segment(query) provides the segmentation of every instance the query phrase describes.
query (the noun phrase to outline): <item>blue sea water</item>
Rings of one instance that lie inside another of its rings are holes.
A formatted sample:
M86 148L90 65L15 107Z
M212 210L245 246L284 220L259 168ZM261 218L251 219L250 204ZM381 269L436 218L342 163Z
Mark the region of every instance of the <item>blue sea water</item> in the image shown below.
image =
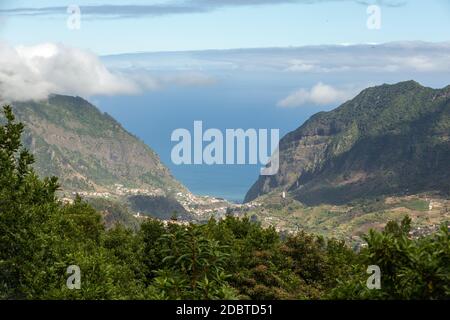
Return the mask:
M193 132L193 122L200 119L203 123L203 129L216 128L223 132L227 129L280 129L280 137L301 125L309 116L318 111L317 108L283 109L276 106L276 102L283 98L290 89L282 85L274 85L273 81L262 82L254 79L245 79L241 77L239 81L235 80L224 82L218 85L197 87L178 87L131 96L99 97L91 99L92 103L115 118L129 131L141 139L157 152L164 164L169 167L173 175L193 192L202 195L210 195L236 202L242 202L248 190L258 177L261 165L175 165L171 160L171 150L176 143L171 141L171 135L174 129L185 128Z

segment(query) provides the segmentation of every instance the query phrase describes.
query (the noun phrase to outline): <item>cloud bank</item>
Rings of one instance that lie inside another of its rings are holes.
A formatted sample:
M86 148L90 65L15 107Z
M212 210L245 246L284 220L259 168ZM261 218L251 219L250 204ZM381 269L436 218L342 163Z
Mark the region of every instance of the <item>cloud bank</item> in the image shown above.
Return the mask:
M284 72L292 75L313 74L343 74L366 73L377 74L407 72L416 73L450 73L450 43L404 42L393 42L384 44L329 45L282 48L240 49L226 50L207 50L203 51L144 53L105 56L101 58L109 67L130 68L128 67L145 68L152 70L188 70L201 72L208 71L255 71Z
M138 88L135 83L118 75L111 73L93 53L78 49L50 43L27 47L22 46L13 48L3 43L0 47L0 96L4 100L20 101L34 99L44 99L51 93L87 96L95 95L130 94L137 92Z
M306 103L320 105L339 102L347 97L347 92L356 93L341 85L351 79L351 83L358 83L365 79L388 79L391 75L406 79L416 79L422 77L447 78L450 71L450 43L399 42L376 45L312 46L293 48L275 48L146 53L128 54L98 57L91 52L58 44L50 43L27 47L12 47L0 41L0 98L10 100L42 99L51 93L78 95L85 97L97 95L117 95L134 94L150 90L159 90L171 86L205 86L215 84L217 80L226 81L230 76L279 77L304 86L279 102L279 106L284 107L300 106ZM339 86L330 88L330 82ZM308 84L303 83L305 79L310 79ZM336 82L336 79L348 79L343 81ZM327 84L319 82L327 79Z
M343 89L339 89L329 85L319 82L309 90L302 88L297 90L289 95L285 98L278 102L279 107L289 108L298 107L306 105L315 105L322 106L341 103L351 98L354 94L356 90Z
M91 52L59 44L47 43L34 46L27 46L12 47L4 43L0 43L0 99L4 101L15 101L38 100L47 98L49 94L58 94L77 95L85 97L97 95L122 95L135 94L148 90L156 90L171 86L200 86L214 84L216 79L199 72L180 72L163 74L156 76L145 70L109 70L96 55Z

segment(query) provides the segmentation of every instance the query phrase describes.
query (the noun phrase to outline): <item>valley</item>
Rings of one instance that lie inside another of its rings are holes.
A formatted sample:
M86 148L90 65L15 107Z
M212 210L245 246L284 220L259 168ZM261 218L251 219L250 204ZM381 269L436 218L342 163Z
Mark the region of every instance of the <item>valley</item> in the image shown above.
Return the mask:
M19 120L25 124L24 145L34 153L36 158L35 169L42 176L58 176L60 183L58 195L62 202L72 203L78 194L103 213L105 224L110 228L117 222L135 229L148 218L184 223L205 223L211 218L222 219L228 215L251 218L266 227L273 227L280 233L292 234L301 231L344 240L353 246L359 246L365 241L360 237L371 229L381 230L389 220L400 220L406 215L411 216L415 235L426 234L449 220L450 161L449 122L449 87L440 90L423 87L413 80L392 85L384 85L366 89L353 99L332 111L315 114L299 128L283 137L280 143L280 169L274 176L261 176L248 192L244 204L232 203L221 198L195 195L179 182L161 162L157 154L136 137L128 132L114 119L85 100L77 97L53 95L46 101L14 104Z

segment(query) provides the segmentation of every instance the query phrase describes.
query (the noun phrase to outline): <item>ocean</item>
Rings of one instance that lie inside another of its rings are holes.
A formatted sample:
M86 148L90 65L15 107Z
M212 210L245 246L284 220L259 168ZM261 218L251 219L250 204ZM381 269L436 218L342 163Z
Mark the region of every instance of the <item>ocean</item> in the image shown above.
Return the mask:
M280 138L288 132L297 128L311 115L317 111L315 108L283 109L275 106L276 102L285 94L286 89L271 85L270 88L262 88L251 82L234 84L226 83L209 87L179 87L132 96L103 97L90 99L92 103L115 118L129 131L138 137L151 147L160 157L163 162L171 171L174 176L195 194L216 196L235 202L242 202L248 190L258 177L261 165L175 165L171 159L171 151L176 142L171 142L171 135L174 129L184 128L192 132L194 121L202 121L204 129L217 128L224 133L226 129L280 129Z

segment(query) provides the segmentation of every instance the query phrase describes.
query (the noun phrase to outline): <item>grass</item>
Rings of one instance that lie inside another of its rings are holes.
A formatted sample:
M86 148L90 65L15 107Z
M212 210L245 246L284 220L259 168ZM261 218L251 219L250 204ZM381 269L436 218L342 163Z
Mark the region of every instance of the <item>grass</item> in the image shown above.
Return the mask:
M414 199L416 200L405 201L400 203L400 205L405 207L411 210L422 211L422 212L427 211L428 211L429 207L429 203L428 202L421 199Z

